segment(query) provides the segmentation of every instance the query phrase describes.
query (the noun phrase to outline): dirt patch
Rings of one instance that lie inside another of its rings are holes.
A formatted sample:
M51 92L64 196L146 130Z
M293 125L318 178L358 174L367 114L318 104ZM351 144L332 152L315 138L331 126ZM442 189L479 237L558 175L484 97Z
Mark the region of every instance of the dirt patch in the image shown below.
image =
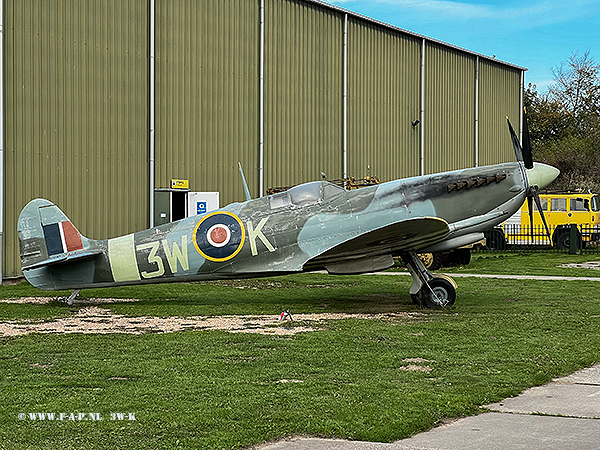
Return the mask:
M404 366L399 367L400 370L410 371L425 372L430 372L433 370L431 367L424 365L419 365L424 363L431 362L428 360L423 358L417 357L412 358L406 358L402 360L402 362L409 363L414 363L416 364L411 364Z
M318 331L324 323L331 320L354 319L377 319L381 320L400 319L412 319L421 313L365 314L324 313L320 314L293 314L294 321L280 321L279 316L265 315L246 315L175 317L161 317L145 316L131 317L113 313L109 310L95 305L90 305L80 309L71 316L47 321L6 321L0 323L0 336L18 336L35 333L66 334L78 333L87 334L108 334L112 333L141 334L150 332L167 333L189 330L221 330L233 333L254 333L281 336L288 336L300 333ZM124 301L121 299L101 299L105 300Z
M399 367L400 370L410 371L425 372L430 372L434 369L428 366L421 366L415 365L409 364L411 365Z
M578 263L562 264L557 267L566 268L576 268L583 269L600 270L600 261L589 261L591 262Z
M278 281L271 281L265 282L260 280L252 279L241 280L235 279L229 280L216 280L197 282L192 282L196 284L209 285L234 288L239 289L247 289L260 290L277 289L289 287L293 284L288 281L284 282Z
M62 297L22 297L18 298L0 299L0 303L30 304L47 304L53 302L59 302ZM76 302L77 305L96 305L129 302L137 302L141 299L130 299L108 298L91 298L77 297Z
M52 364L41 364L36 363L28 365L32 368L42 368L44 369L54 367L54 365Z

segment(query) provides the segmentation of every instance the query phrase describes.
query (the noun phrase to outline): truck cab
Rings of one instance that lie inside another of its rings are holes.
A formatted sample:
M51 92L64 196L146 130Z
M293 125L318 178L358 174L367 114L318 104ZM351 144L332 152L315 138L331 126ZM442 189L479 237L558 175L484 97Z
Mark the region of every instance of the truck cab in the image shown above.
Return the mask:
M534 205L533 224L533 235L530 229L529 211L527 201L522 205L521 210L507 220L500 226L486 233L489 247L504 248L507 242L525 245L551 245L560 249L568 249L570 245L570 225L575 223L578 227L577 237L581 246L600 239L600 202L597 194L580 191L542 191L540 195L541 206L552 237L551 241L547 238L541 216Z

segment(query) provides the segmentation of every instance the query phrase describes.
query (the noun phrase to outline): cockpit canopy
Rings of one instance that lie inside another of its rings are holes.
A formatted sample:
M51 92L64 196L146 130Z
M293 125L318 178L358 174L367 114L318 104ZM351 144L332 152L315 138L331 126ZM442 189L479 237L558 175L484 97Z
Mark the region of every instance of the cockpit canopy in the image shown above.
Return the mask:
M315 181L296 186L284 192L274 194L269 197L271 209L274 209L290 205L298 207L302 207L318 203L322 201L326 201L346 191L341 187L326 181Z

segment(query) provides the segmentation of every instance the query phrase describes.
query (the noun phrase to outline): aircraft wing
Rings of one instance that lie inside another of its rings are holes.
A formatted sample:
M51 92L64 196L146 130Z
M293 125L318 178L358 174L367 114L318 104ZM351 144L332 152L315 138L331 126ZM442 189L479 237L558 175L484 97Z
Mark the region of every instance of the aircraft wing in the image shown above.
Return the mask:
M391 259L391 254L400 251L409 251L439 242L446 238L450 232L449 224L444 219L433 217L421 217L401 221L368 231L339 244L316 256L307 262L305 266L328 266L332 267L339 263L345 266L345 261L352 260L358 262L362 260L366 261L386 255ZM373 267L373 270L378 270L382 267ZM374 265L384 264L383 261Z

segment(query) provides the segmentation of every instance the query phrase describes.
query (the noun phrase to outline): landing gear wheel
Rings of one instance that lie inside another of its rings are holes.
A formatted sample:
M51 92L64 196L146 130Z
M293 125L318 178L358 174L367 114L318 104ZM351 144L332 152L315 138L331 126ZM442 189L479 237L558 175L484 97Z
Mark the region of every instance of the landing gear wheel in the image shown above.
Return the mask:
M456 297L456 283L448 276L441 274L435 276L425 268L420 259L414 251L401 252L401 256L413 280L412 284L409 291L413 303L430 308L437 308L454 305Z
M456 297L456 291L453 285L447 280L443 278L434 278L428 281L428 285L424 285L418 295L423 305L428 308L439 308L451 306L454 304Z

